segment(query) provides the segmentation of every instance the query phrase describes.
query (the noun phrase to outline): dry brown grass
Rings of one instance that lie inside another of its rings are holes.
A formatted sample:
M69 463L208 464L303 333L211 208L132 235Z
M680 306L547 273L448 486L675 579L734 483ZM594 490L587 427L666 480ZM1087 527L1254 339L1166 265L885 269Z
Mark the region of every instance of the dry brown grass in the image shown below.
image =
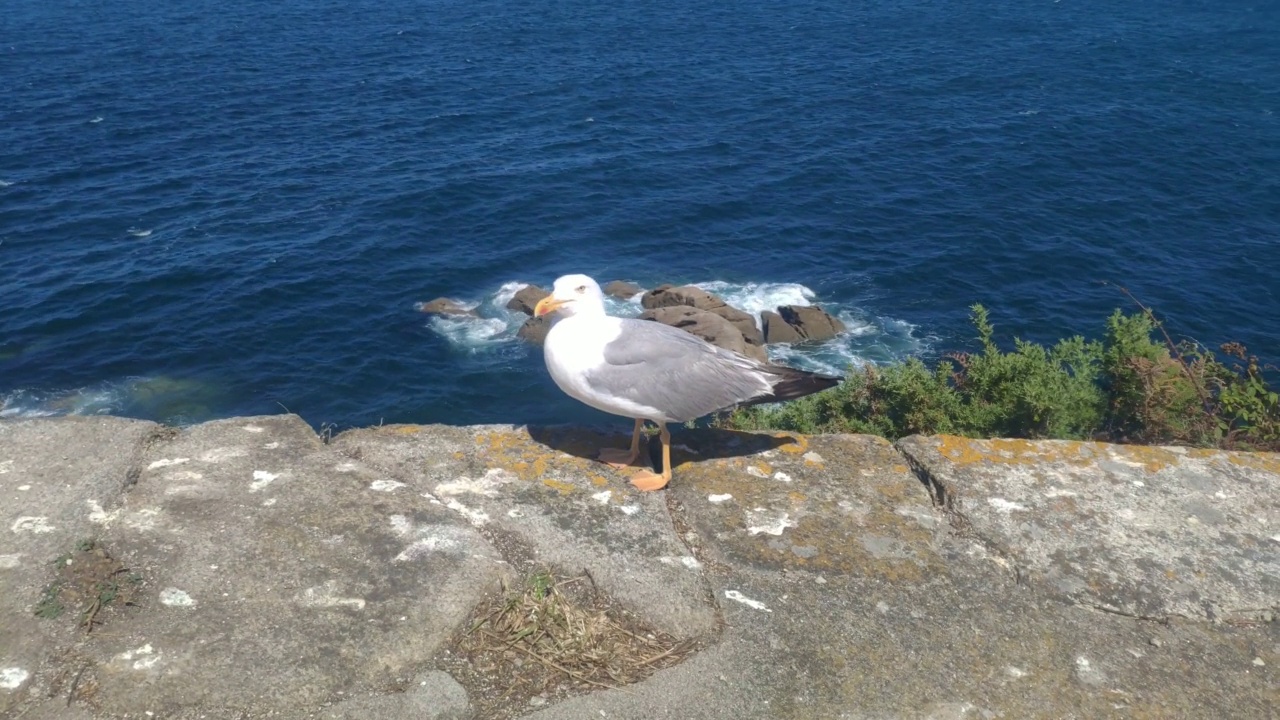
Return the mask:
M454 641L446 658L445 666L467 689L479 718L509 718L554 701L600 689L618 689L641 680L660 669L677 664L696 648L695 641L682 641L648 628L599 592L588 574L565 578L544 570L529 577L519 588L503 587L502 592L478 607Z

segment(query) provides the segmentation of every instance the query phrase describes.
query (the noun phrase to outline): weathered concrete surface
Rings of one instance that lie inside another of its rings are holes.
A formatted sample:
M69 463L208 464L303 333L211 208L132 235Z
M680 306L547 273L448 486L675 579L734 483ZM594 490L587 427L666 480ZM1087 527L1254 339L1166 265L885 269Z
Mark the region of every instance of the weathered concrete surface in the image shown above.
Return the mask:
M9 714L29 718L473 718L471 698L434 660L444 638L500 576L548 564L566 572L586 568L599 586L648 622L679 637L703 639L704 650L638 684L529 709L531 718L859 718L1273 718L1280 703L1280 627L1265 610L1248 617L1218 613L1172 613L1164 623L1101 610L1097 597L1067 593L1043 567L1052 567L1054 541L1065 556L1114 564L1116 577L1142 570L1152 530L1122 532L1102 520L1137 490L1165 480L1169 489L1141 508L1152 523L1214 520L1200 504L1206 491L1226 519L1214 534L1165 528L1165 543L1202 568L1193 590L1162 584L1140 596L1179 603L1192 592L1275 608L1272 555L1236 556L1241 537L1275 521L1272 456L1210 456L1155 450L1138 469L1140 450L1087 446L1093 460L1055 461L1053 444L1037 444L1045 470L1003 444L920 437L895 445L865 436L797 436L675 430L673 484L660 493L636 493L626 475L589 460L602 445L624 446L626 435L557 428L397 426L349 431L325 446L299 418L282 416L207 423L164 437L145 424L121 443L81 440L71 421L56 421L14 446L12 424L0 423L0 452L30 458L20 472L33 476L71 456L109 476L138 479L132 489L89 483L60 497L79 528L39 552L55 557L87 531L144 577L141 607L117 609L91 634L31 616L43 557L4 612L4 632L41 642L28 679L0 693ZM1032 509L1047 525L1035 535L1009 523L1013 503ZM1248 578L1217 571L1247 560Z
M1216 620L1249 620L1272 616L1280 602L1280 456L1193 449L1148 447L1060 441L979 440L943 436L906 438L897 445L943 494L946 503L990 549L1010 559L1024 580L1085 605L1129 615L1162 618L1170 615Z
M51 661L53 645L63 635L54 628L36 621L31 611L50 579L50 562L96 530L92 518L105 507L113 507L131 479L130 474L146 442L161 426L146 422L106 417L89 418L39 419L0 422L0 585L0 712L0 716L26 693L41 667Z
M604 435L587 430L553 429L537 433L538 440L526 430L502 426L449 427L394 425L346 432L334 439L331 447L395 477L415 492L428 492L469 520L509 554L575 571L585 568L599 586L659 629L683 638L711 631L716 621L700 574L685 567L693 560L671 526L662 494L639 493L608 467L588 459L603 445L626 446L628 437Z
M150 445L137 464L137 485L118 502L90 508L80 499L80 513L97 525L97 541L144 579L138 608L118 611L103 626L63 650L78 689L70 689L65 666L45 671L31 694L68 693L108 716L150 711L165 716L194 716L214 710L231 714L298 716L356 693L383 691L414 676L507 569L499 554L456 513L324 447L311 428L294 415L205 423Z

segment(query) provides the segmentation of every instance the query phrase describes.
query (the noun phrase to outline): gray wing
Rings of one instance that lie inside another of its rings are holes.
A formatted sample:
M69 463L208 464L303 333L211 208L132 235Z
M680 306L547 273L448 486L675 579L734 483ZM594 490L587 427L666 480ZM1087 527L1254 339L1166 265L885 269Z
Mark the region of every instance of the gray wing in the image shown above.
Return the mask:
M681 422L697 418L771 392L770 376L759 363L736 353L715 346L683 330L648 320L621 319L622 331L619 337L604 347L605 366L590 371L585 379L595 389L665 412L669 421Z

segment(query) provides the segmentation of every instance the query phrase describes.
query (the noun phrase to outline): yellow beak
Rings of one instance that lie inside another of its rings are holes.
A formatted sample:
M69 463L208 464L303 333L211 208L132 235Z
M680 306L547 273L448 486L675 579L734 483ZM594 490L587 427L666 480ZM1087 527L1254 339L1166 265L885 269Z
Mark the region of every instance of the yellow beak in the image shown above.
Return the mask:
M572 301L573 300L563 300L557 299L551 296L547 296L541 300L535 305L534 312L534 317L540 317L555 311L560 307Z

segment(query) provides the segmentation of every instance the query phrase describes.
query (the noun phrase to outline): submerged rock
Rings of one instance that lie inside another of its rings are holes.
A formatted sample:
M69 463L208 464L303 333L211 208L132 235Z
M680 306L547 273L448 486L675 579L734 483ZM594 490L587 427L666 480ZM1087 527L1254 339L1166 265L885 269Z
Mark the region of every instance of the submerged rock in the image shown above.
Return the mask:
M615 280L608 283L601 289L606 296L614 297L619 299L628 300L633 297L644 292L643 288L636 284L624 281L619 281Z
M466 307L459 301L453 299L441 297L430 301L417 303L414 308L424 314L479 317L475 311Z
M544 298L550 295L550 292L536 285L526 285L514 295L512 299L508 301L505 307L510 310L519 311L532 316L536 305L540 301Z
M800 339L780 339L792 335L775 322L771 326L776 340L771 339L767 342L782 342L821 341L830 339L848 329L843 322L817 306L807 306L790 305L777 307L779 318L789 326ZM766 324L771 319L765 319Z
M517 337L527 342L540 346L544 343L546 336L549 331L551 324L547 317L530 317L524 323L517 332Z

